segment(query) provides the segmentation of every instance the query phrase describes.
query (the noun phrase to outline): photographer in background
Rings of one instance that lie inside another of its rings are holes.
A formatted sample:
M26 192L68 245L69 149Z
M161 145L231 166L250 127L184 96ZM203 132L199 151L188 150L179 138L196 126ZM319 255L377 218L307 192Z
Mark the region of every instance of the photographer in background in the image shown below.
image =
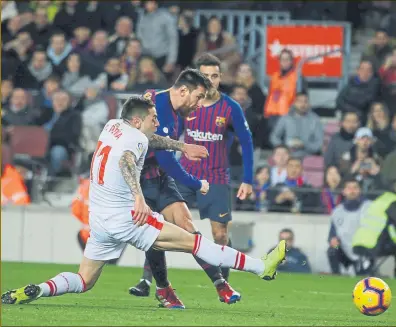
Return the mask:
M353 252L352 241L361 221L372 201L367 200L362 197L362 190L358 182L352 177L345 179L342 193L344 197L343 202L336 207L331 216L331 225L328 238L329 246L327 253L331 269L333 274L341 274L341 265L347 268L352 265L356 274L360 274L359 261L359 257Z
M341 169L344 175L351 174L362 184L363 193L373 189L375 185L376 177L380 170L380 158L373 147L374 141L374 137L372 131L366 127L362 127L357 130L354 140L354 145L349 152L345 153L342 159L341 165Z

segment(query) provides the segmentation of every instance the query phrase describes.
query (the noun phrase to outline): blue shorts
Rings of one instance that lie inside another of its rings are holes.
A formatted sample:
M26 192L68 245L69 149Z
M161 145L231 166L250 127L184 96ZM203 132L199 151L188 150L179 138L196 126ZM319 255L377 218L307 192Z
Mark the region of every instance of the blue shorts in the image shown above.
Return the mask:
M144 197L148 206L154 211L159 213L168 206L174 203L179 202L186 202L182 196L179 192L175 183L174 179L166 174L162 174L161 176L155 178L149 179L141 178L141 185Z
M232 219L232 212L231 189L230 185L226 184L210 184L209 192L205 195L202 195L199 191L195 191L180 183L176 182L176 185L182 197L186 200L189 205L196 203L201 219L205 219L207 218L213 221L226 224Z

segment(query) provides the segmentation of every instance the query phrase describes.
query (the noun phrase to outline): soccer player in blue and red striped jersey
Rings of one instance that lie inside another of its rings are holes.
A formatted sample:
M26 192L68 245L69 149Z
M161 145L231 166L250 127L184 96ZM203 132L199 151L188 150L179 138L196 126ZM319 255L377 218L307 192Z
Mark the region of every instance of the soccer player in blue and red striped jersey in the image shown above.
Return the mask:
M149 151L146 158L141 181L142 188L145 199L150 208L164 215L165 219L192 233L199 233L192 222L192 216L183 198L176 187L175 181L203 195L207 193L209 186L208 182L197 178L184 170L172 152L161 150ZM210 80L197 70L187 69L181 73L174 85L168 90L157 91L153 90L146 92L145 96L151 98L156 105L160 125L157 131L157 135L178 139L180 117L187 117L200 106L208 91L212 86ZM151 282L151 272L157 283L156 297L163 305L169 308L185 308L175 294L167 278L167 272L164 252L151 249L146 254L144 274L139 284L129 289L130 294L137 296L148 296ZM221 274L220 268L209 265L197 257L194 257L215 284L220 300L229 304L234 303L240 299L240 295L231 288ZM161 148L159 144L155 143L155 149ZM151 139L149 144L153 144ZM163 149L168 148L164 145Z
M231 219L231 194L228 157L229 151L230 138L238 137L242 150L244 170L242 182L236 196L241 200L247 199L252 192L253 174L253 144L250 130L242 109L238 103L225 94L218 91L221 78L221 63L218 58L210 54L204 54L196 61L197 68L211 80L213 88L207 95L201 107L184 119L185 143L204 145L210 153L208 157L199 162L191 162L182 154L180 162L186 171L200 179L208 180L210 184L210 189L207 195L203 196L184 184L177 183L178 190L188 203L197 203L201 219L210 218L212 232L215 242L221 245L229 245L228 230L228 224ZM223 275L227 280L229 273L229 268L222 269Z

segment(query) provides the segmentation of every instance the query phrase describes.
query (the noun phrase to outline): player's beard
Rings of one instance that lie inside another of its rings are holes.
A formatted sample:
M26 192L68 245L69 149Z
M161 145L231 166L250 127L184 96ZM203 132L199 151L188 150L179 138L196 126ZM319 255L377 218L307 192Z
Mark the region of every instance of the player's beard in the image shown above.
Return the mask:
M184 118L185 118L189 117L192 112L196 110L189 108L182 108L179 110L179 114Z

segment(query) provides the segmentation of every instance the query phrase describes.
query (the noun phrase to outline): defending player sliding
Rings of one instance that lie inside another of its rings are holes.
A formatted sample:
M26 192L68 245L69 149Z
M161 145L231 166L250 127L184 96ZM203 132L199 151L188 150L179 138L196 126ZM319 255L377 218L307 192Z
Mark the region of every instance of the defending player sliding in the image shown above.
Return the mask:
M274 279L277 267L285 257L286 246L284 240L268 255L261 260L252 258L231 248L215 244L200 235L195 235L165 221L162 215L152 211L145 202L139 180L149 142L159 125L156 110L152 101L138 96L131 96L124 105L120 119L110 120L104 128L99 138L98 146L91 163L90 222L91 232L78 273L64 272L40 284L32 284L3 293L1 297L3 304L25 304L43 297L59 296L68 293L81 293L90 290L99 278L103 267L108 260L118 258L128 243L145 252L151 247L161 250L191 253L215 266L223 266L254 273L266 280ZM203 155L200 147L184 146L185 151L193 159L197 159ZM175 149L172 145L168 149Z
M215 56L208 54L204 54L197 60L197 69L211 81L212 86L198 107L178 121L178 126L179 133L185 129L185 139L190 143L205 146L209 153L208 157L198 162L191 161L187 156L183 155L179 164L172 165L169 170L170 157L160 160L160 167L176 179L176 185L171 189L178 188L175 196L166 196L168 207L160 206L157 210L164 214L166 220L169 215L175 224L193 233L198 233L191 220L191 215L183 201L191 204L197 203L201 219L210 218L213 238L217 244L231 246L228 237L228 224L231 220L232 209L229 171L228 152L227 146L230 138L234 134L238 137L242 148L244 167L243 181L236 196L243 201L252 193L253 169L253 144L249 128L240 105L225 94L219 92L218 90L221 79L220 60ZM225 267L215 267L204 262L200 258L195 259L205 271L215 286L221 302L231 304L240 300L241 295L228 284L229 268ZM130 293L137 296L148 296L151 282L150 260L152 266L154 260L154 276L158 284L158 275L160 270L160 283L164 283L165 277L165 259L154 253L150 253L145 263L143 276L139 283L130 289ZM206 180L211 184L208 192L204 194L197 191L199 187L198 180ZM164 109L169 101L157 105L159 111ZM156 97L162 100L164 94L160 92ZM177 177L190 175L190 179L182 179ZM175 298L176 305L182 305L179 299ZM160 284L159 287L164 287L168 284ZM169 194L169 187L164 192Z

